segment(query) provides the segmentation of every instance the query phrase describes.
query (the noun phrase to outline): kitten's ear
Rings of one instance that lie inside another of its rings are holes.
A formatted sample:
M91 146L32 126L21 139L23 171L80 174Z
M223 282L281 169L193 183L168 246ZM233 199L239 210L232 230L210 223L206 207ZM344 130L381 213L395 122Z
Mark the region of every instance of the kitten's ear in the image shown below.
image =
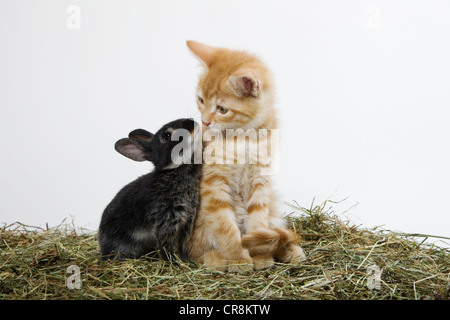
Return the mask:
M191 52L199 58L204 65L207 69L210 65L212 61L213 51L214 53L214 48L205 44L195 41L191 40L187 40L186 43Z
M239 76L230 76L229 81L236 95L240 97L245 97L252 96L256 97L259 95L260 89L260 85L258 81L256 79L249 75L243 75Z

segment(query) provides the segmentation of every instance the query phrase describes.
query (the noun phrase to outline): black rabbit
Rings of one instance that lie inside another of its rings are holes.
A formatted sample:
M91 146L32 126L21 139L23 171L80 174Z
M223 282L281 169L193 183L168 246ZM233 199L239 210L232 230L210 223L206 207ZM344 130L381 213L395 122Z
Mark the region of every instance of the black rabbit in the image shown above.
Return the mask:
M200 164L195 164L192 157L195 144L199 141L193 137L199 125L191 119L179 119L165 125L154 134L141 129L133 130L128 137L116 142L115 149L123 155L136 161L151 161L154 165L154 170L125 186L104 210L99 229L99 242L102 259L115 259L136 258L153 251L159 250L163 257L167 259L167 254L178 252L181 258L188 258L187 243L193 224L199 201ZM190 162L182 161L187 158Z

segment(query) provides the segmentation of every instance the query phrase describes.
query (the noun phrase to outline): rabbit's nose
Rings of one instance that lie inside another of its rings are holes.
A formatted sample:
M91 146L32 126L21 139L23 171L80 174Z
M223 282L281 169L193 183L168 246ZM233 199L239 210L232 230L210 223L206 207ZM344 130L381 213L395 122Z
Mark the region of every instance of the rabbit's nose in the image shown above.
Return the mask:
M209 126L211 122L206 122L202 120L202 124L206 126Z

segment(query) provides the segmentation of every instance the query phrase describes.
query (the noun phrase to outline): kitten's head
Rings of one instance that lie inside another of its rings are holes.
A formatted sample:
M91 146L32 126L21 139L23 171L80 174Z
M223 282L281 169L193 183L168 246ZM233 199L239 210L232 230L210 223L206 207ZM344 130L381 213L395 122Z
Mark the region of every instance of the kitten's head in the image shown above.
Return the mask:
M275 113L273 108L274 92L272 77L270 72L262 62L254 55L241 51L213 47L194 41L187 41L187 46L201 61L205 69L200 77L197 89L197 104L202 116L202 122L204 126L220 130L241 128L246 129L258 129L262 128L273 129L277 126Z

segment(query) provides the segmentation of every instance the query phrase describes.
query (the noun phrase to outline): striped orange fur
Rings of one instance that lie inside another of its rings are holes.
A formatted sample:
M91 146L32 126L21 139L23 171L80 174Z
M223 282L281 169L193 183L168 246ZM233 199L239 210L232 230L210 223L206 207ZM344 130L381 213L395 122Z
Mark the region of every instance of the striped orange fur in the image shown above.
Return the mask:
M204 162L202 170L202 178L200 187L201 201L194 228L190 238L189 248L191 258L212 267L227 268L232 272L253 265L257 269L270 267L276 259L286 262L295 262L304 258L303 250L296 244L300 241L295 233L287 228L277 206L277 199L271 184L270 177L261 174L264 164L241 163L233 160L222 164ZM203 129L214 129L224 133L228 129L268 129L277 129L277 118L274 106L274 87L271 73L258 57L247 52L213 47L194 41L188 41L187 45L204 66L204 71L200 76L197 88L197 104L202 116ZM212 147L223 150L218 140L212 140L204 144L205 149ZM236 137L229 138L236 142Z

